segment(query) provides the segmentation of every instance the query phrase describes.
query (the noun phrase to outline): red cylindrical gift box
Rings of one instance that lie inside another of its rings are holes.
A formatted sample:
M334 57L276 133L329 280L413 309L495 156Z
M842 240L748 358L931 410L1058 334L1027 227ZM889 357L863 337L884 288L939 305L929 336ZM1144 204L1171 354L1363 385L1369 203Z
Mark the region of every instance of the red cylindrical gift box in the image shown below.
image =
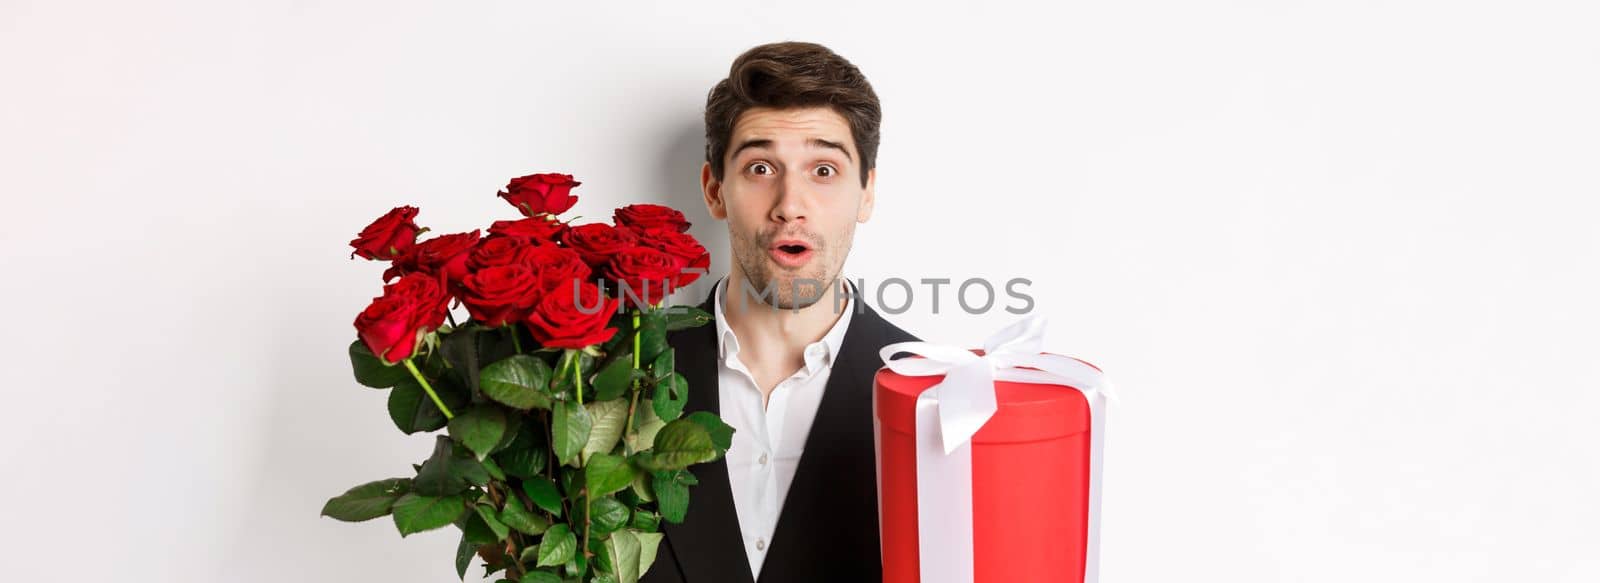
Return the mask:
M1085 568L1089 513L1091 405L1080 391L1066 386L999 381L995 383L998 411L971 439L974 582L1082 582ZM944 376L904 376L884 367L874 375L879 424L881 528L884 583L919 583L919 565L915 407L918 394L942 381Z

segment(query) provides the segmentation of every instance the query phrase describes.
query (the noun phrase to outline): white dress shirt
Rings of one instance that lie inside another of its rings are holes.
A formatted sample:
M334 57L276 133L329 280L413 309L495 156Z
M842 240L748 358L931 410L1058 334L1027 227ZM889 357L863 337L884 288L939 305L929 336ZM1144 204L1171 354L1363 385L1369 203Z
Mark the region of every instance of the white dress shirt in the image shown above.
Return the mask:
M774 388L764 409L762 393L749 369L739 359L740 344L733 330L728 326L723 310L730 278L725 276L713 290L719 350L719 399L721 418L736 430L726 460L732 496L745 549L753 578L758 577L772 538L783 504L812 425L834 362L856 306L853 299L845 299L838 320L822 339L804 348L804 366ZM834 299L829 291L818 303L831 311ZM846 280L853 294L856 286Z

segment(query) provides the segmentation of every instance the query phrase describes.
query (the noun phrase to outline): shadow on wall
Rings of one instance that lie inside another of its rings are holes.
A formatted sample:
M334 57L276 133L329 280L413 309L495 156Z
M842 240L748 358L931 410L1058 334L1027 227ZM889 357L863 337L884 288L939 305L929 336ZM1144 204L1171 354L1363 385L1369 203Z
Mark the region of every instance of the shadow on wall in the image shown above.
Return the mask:
M696 305L706 298L716 280L727 273L731 264L731 248L726 222L709 217L700 184L701 169L705 161L705 138L703 121L698 116L667 124L661 136L660 157L657 164L656 183L660 185L662 200L640 200L634 202L649 202L673 207L683 212L692 225L689 233L698 239L711 254L710 272L671 296L670 304Z

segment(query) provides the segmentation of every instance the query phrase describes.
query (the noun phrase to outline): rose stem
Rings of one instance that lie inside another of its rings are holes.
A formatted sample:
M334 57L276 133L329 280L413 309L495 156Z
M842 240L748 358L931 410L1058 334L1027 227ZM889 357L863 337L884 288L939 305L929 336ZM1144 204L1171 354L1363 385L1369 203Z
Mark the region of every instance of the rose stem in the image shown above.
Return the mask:
M442 401L425 378L416 367L411 358L407 358L403 361L407 368L443 414L448 420L453 418L453 414L449 409Z
M506 551L511 560L511 564L517 568L517 576L525 575L525 571L521 563L516 542L518 536L514 531L509 533L506 542L507 547ZM498 509L504 505L494 486L494 482L490 482L487 486L487 492L491 500ZM507 499L515 495L511 491L506 491ZM512 574L509 570L507 574Z
M522 348L520 345L519 335L515 325L508 322L508 323L502 325L510 332L514 345L517 354L522 354Z
M576 398L579 405L583 405L583 398L582 393L583 387L581 369L581 349L568 349L571 357Z
M590 526L590 505L592 501L586 487L580 490L584 502L583 537L579 544L579 550L586 557L590 556L588 549ZM581 364L581 349L570 349L572 356L573 377L578 406L583 407L582 393L583 387ZM583 451L578 451L580 467L586 464Z
M638 369L640 365L640 334L638 329L640 317L639 311L635 308L632 315L633 333L633 352L632 357L634 369ZM634 431L633 422L638 399L638 379L632 379L632 395L627 419L625 423L625 432L631 435ZM631 446L625 438L624 443L626 455L632 455Z

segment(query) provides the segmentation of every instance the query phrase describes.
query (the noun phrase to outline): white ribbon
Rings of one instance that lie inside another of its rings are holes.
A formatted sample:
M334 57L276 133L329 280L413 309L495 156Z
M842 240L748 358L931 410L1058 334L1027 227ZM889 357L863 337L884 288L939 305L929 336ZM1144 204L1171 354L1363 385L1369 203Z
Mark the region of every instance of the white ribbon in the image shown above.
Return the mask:
M916 400L916 441L918 534L921 582L926 583L971 583L974 578L972 523L971 437L997 412L994 382L1005 381L1069 386L1082 392L1090 407L1090 468L1085 583L1098 582L1099 515L1106 400L1115 399L1113 386L1102 372L1072 357L1040 353L1045 319L1031 315L996 332L985 341L983 356L961 348L925 342L900 342L881 347L880 356L888 369L905 376L945 375L942 381L921 393ZM908 352L925 357L890 360L898 352Z

